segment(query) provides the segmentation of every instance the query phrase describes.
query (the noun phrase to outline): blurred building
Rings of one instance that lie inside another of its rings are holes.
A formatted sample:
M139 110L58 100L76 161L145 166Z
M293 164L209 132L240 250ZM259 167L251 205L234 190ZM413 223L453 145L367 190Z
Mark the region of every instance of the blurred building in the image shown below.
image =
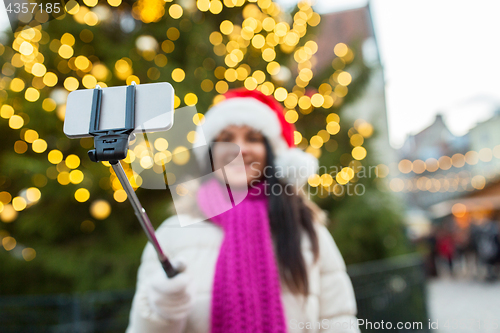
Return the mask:
M393 184L393 190L400 192L404 195L406 201L411 209L425 211L433 218L440 219L447 217L454 219L460 226L467 227L475 215L482 214L486 211L493 213L500 211L500 130L500 109L490 119L479 123L462 136L455 136L448 129L442 116L438 114L432 124L428 127L416 134L408 136L403 145L398 151L400 161L398 165L398 185Z
M469 136L465 135L460 137L453 135L446 125L441 114L437 114L432 124L418 133L407 137L402 147L398 150L399 162L398 168L399 178L403 181L398 188L393 184L392 189L402 192L409 205L414 208L424 209L437 202L455 197L460 190L465 190L463 186L464 180L470 178L470 165L465 162L465 156L462 164L459 157L465 155L469 149Z
M407 136L407 137L402 147L398 151L399 158L414 160L419 159L425 161L432 158L438 160L442 155L451 156L456 153L461 153L465 154L467 152L469 144L467 136L458 137L452 134L446 125L441 114L438 113L435 118L434 122L426 128L416 134Z
M317 38L318 48L316 59L315 69L318 73L321 69L332 65L332 61L335 57L334 48L338 43L343 43L361 53L354 56L362 56L365 65L371 69L369 81L361 96L353 103L346 105L343 115L353 122L357 119L364 119L374 127L376 134L371 143L369 151L378 163L389 164L396 161L397 157L395 152L389 143L387 114L386 110L385 87L384 76L373 26L369 5L359 8L336 12L322 15ZM355 78L356 73L349 73Z
M500 108L497 108L492 118L480 123L476 124L476 126L469 130L470 150L477 152L478 162L472 166L472 170L475 175L481 174L482 175L489 179L495 178L500 168L500 141Z

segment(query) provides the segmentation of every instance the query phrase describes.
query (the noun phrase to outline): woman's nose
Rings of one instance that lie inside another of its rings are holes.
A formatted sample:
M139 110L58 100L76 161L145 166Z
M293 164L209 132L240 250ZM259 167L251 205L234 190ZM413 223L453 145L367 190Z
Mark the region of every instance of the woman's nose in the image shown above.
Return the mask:
M243 155L248 153L249 147L248 143L245 140L241 139L236 139L234 143L239 147L242 154Z

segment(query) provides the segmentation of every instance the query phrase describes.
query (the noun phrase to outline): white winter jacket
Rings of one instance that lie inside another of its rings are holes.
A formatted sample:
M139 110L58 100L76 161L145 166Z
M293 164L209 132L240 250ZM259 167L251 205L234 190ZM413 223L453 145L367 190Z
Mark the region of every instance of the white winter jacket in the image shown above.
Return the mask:
M152 245L148 243L144 249L138 273L137 286L131 309L129 325L126 333L210 333L210 310L212 287L216 263L223 236L223 230L218 226L208 221L200 222L184 227L180 226L177 215L165 220L156 233L159 243L169 258L182 257L187 267L184 273L192 275L195 289L195 297L191 309L177 319L166 320L164 316L155 312L148 303L148 280L162 268ZM281 282L282 296L288 333L312 332L360 333L356 320L357 309L351 281L345 270L345 263L331 235L325 226L315 222L319 245L319 260L313 264L313 254L309 238L304 231L302 238L302 252L307 268L310 292L308 297L291 293L285 283Z

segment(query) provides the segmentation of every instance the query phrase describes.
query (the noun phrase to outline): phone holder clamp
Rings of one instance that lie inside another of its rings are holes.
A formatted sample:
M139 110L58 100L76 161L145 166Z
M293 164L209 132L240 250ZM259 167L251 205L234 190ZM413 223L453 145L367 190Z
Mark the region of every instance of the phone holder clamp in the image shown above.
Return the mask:
M135 127L135 81L131 85L127 86L126 93L126 103L125 128L99 130L99 126L101 113L102 94L102 90L100 86L96 86L93 92L92 106L89 133L94 136L94 149L88 151L89 158L94 162L105 161L117 161L126 158L128 149L128 143L129 137Z

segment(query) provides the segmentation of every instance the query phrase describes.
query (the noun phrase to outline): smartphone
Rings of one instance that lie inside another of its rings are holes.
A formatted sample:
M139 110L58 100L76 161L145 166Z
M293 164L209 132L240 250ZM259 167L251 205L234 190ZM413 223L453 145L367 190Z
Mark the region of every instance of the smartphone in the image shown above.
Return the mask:
M133 132L155 132L168 130L173 126L174 108L174 90L171 84L164 82L159 83L145 84L136 85L135 92L135 128ZM63 132L70 138L78 138L93 137L89 134L90 128L93 93L93 89L83 89L73 91L68 95L66 107L66 111ZM101 106L100 117L99 130L114 129L125 128L126 102L126 92L127 86L118 86L114 87L102 88Z

